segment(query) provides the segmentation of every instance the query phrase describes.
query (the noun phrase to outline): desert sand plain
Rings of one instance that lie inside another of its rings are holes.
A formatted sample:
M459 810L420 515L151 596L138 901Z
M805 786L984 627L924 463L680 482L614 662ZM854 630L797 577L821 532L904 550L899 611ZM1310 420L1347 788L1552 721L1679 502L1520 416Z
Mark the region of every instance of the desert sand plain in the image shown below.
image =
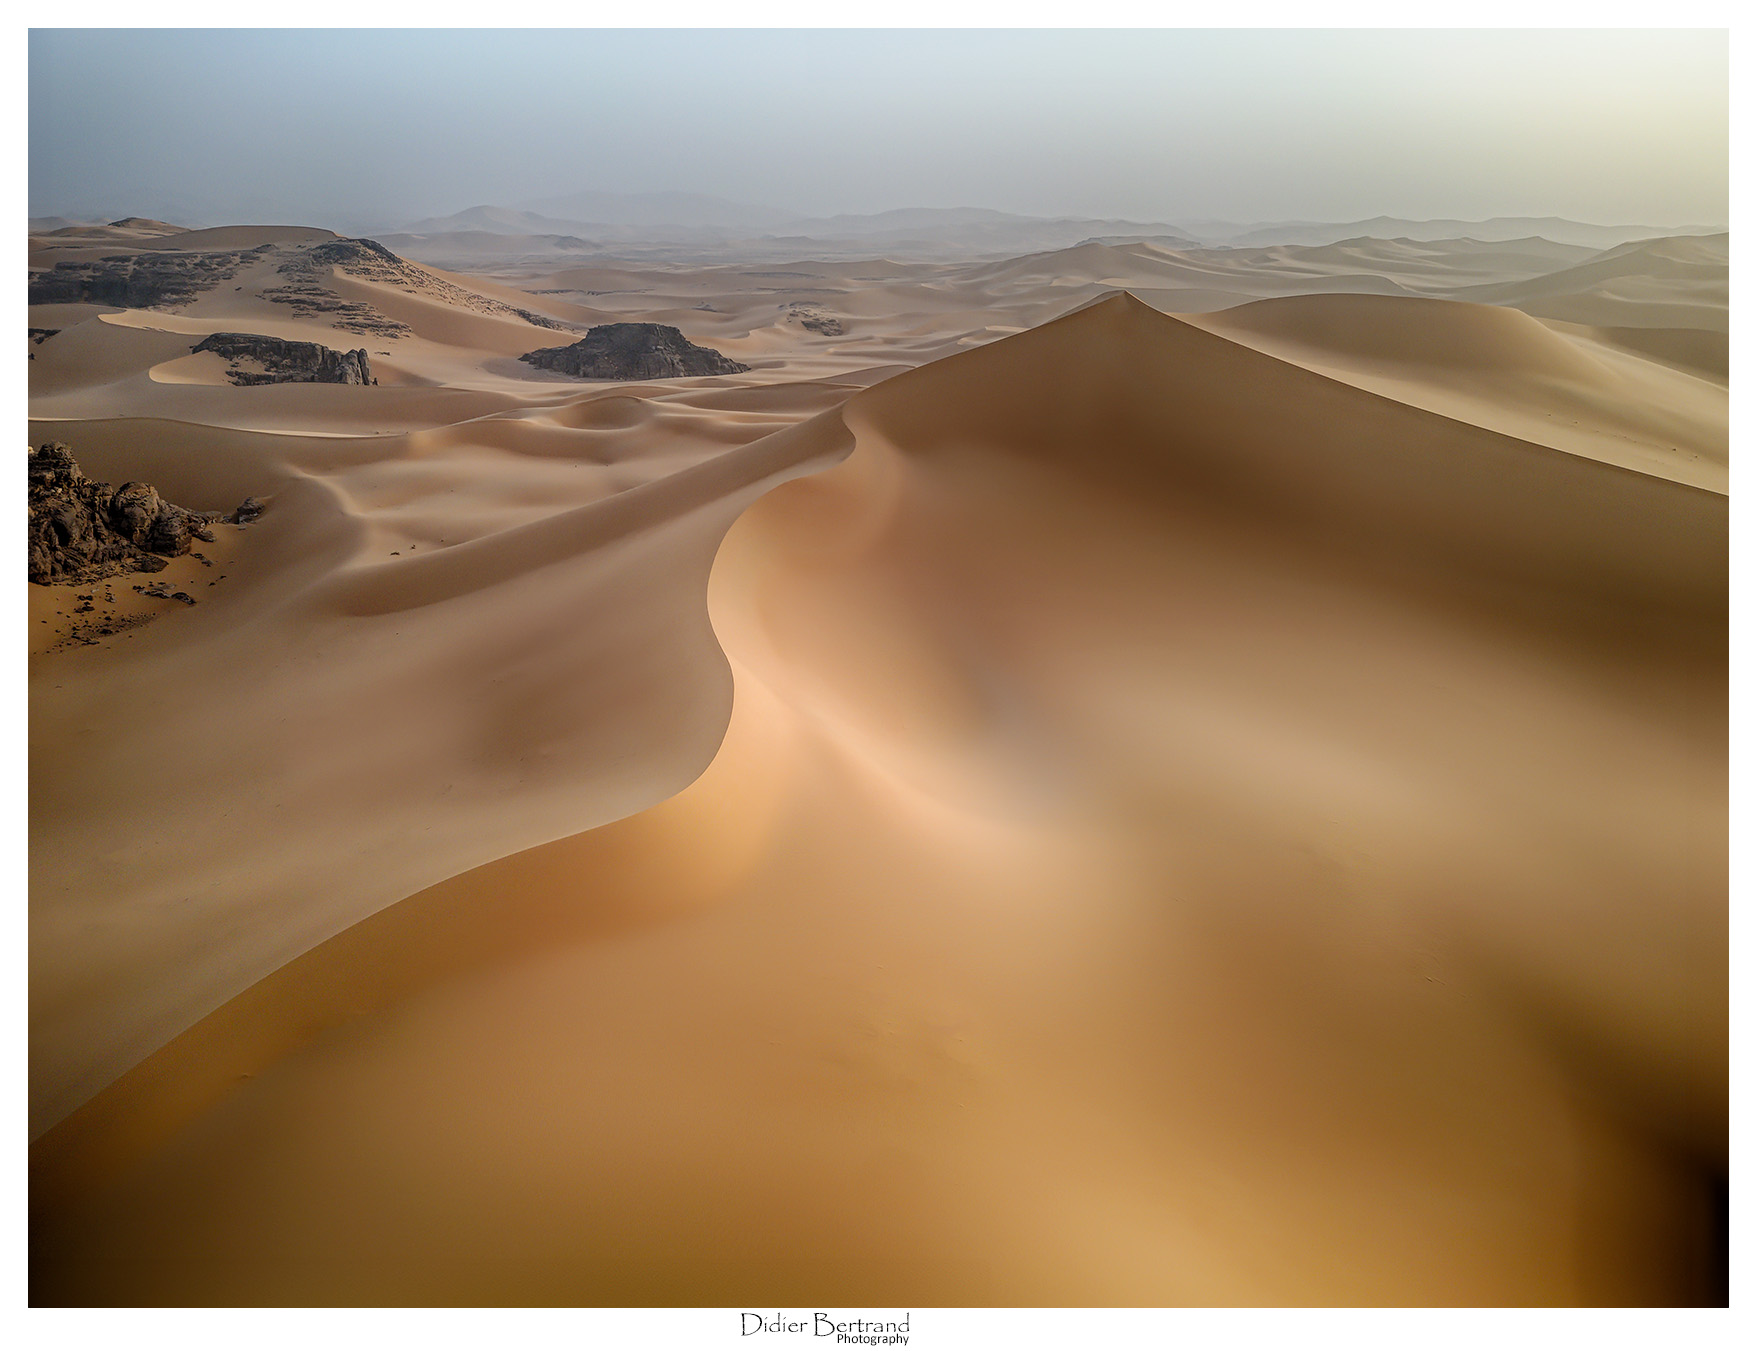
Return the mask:
M348 309L300 313L268 295L329 231L258 226L184 232L140 222L33 235L32 268L140 251L232 252L235 271L180 304L32 306L31 442L64 441L94 478L143 481L195 511L266 499L263 517L170 566L196 605L113 592L143 622L94 638L68 586L30 587L32 1298L35 1304L561 1304L742 1306L1686 1304L1719 1299L1727 1158L1727 236L1620 244L1381 240L1229 250L1113 242L980 262L476 259L472 270L317 268L314 284ZM751 368L741 375L618 384L567 379L516 360L598 323L661 322ZM200 339L227 330L369 350L377 386L234 385Z

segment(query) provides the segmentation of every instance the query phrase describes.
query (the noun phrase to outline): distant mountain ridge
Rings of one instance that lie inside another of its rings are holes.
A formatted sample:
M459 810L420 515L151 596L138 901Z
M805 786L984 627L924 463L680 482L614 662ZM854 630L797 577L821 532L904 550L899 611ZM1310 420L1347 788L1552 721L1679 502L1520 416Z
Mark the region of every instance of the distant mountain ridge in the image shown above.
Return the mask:
M571 235L578 231L581 222L549 217L534 212L510 208L481 205L448 216L428 218L413 222L392 233L420 234L474 232L508 235Z
M1035 217L985 208L904 208L874 213L810 217L784 214L694 194L634 194L584 193L523 207L480 205L443 217L430 217L371 233L406 241L419 236L415 247L443 257L462 251L445 241L451 236L478 236L470 252L485 252L480 236L519 237L533 242L525 248L548 249L556 239L584 240L605 248L720 248L748 244L756 256L901 252L940 258L1001 257L1073 246L1096 236L1150 238L1169 247L1197 247L1201 241L1167 223L1088 217Z
M908 248L961 256L999 256L1065 248L1091 241L1115 243L1149 240L1164 247L1262 248L1281 245L1324 246L1364 238L1436 242L1456 238L1498 243L1539 237L1563 245L1602 249L1660 236L1713 234L1727 227L1712 225L1668 227L1634 224L1604 225L1554 216L1504 216L1475 220L1381 216L1345 222L1292 221L1244 223L1213 220L1147 221L1078 216L1035 216L980 207L908 207L877 212L803 216L691 192L618 194L598 191L553 197L515 207L480 205L452 214L399 225L383 233L430 236L468 232L529 236L570 236L613 246L621 244L725 245L735 243L787 245L806 250L864 242L879 250Z
M646 226L665 225L698 228L762 230L781 226L796 218L796 213L744 203L705 194L676 191L625 193L602 191L584 191L523 203L524 210L550 217L615 226Z
M756 261L789 257L909 256L925 261L999 259L1099 243L1149 242L1164 248L1258 249L1285 246L1322 247L1364 239L1430 243L1462 238L1490 244L1539 238L1560 245L1601 250L1652 238L1723 233L1726 225L1653 226L1641 224L1605 225L1560 217L1500 216L1480 220L1403 218L1385 215L1345 222L1294 221L1246 223L1212 220L1141 221L1072 215L1035 216L983 207L907 207L875 212L809 216L693 192L618 193L593 189L509 205L482 203L450 214L407 221L357 222L348 232L378 238L394 237L424 258L449 262L496 257L495 237L521 240L506 252L526 256L594 251L680 258L732 251ZM116 229L66 217L33 217L33 233L69 228ZM139 223L167 231L183 227L153 221Z
M669 231L749 231L760 237L777 234L834 237L884 235L950 228L1001 230L1058 226L1177 238L1194 245L1197 239L1167 223L1078 216L1040 217L985 208L900 208L872 213L847 213L818 217L781 213L696 194L633 194L589 193L547 200L544 209L478 205L447 216L426 218L402 225L394 233L425 234L476 231L507 234L589 234L610 227L636 227Z
M1558 243L1605 249L1638 240L1666 236L1724 233L1726 226L1697 225L1677 227L1638 225L1600 225L1556 217L1496 217L1474 221L1455 219L1412 219L1382 216L1345 223L1326 223L1299 221L1239 226L1217 221L1194 222L1186 227L1216 245L1235 248L1286 245L1322 246L1362 237L1385 239L1402 238L1420 242L1465 238L1486 242L1504 242L1537 236Z

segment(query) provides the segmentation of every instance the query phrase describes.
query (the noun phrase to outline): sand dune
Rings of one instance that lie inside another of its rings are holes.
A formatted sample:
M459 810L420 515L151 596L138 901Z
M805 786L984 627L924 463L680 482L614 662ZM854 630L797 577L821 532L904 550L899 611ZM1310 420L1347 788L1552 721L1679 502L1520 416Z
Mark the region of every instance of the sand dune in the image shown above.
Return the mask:
M654 470L626 461L597 472L525 476L523 505L469 490L472 480L492 479L495 455L470 447L424 456L406 470L349 471L331 462L324 481L260 474L235 494L275 492L272 514L247 543L287 565L265 596L244 575L199 609L158 623L115 652L92 653L78 683L42 691L32 705L38 747L55 748L96 714L111 734L81 738L77 776L38 756L33 794L56 833L35 851L34 891L45 907L35 931L35 1097L50 1122L197 1016L321 938L407 892L479 861L581 826L582 814L608 821L678 789L703 769L723 728L728 695L724 662L700 614L702 581L716 538L757 484L788 467L787 448L754 447L642 483ZM227 747L222 765L169 786L146 803L131 788L182 747ZM109 958L81 939L99 896ZM297 472L297 448L259 437L258 445ZM236 457L239 433L208 439L214 454ZM182 504L220 510L225 500L184 494ZM333 734L352 743L342 765L327 744ZM596 555L597 564L557 571L556 562ZM556 516L565 484L581 508ZM129 848L92 851L91 840L121 838ZM347 795L332 791L335 772L354 782ZM614 717L581 717L604 704Z
M39 745L62 717L155 726L154 746L91 746L90 778L127 782L127 759L191 740L249 748L209 789L246 815L253 782L282 793L228 839L256 839L247 868L223 839L196 839L74 882L53 847L40 859L32 991L48 1115L122 1068L121 1052L77 1072L95 1008L148 1042L235 989L244 993L125 1075L39 1143L39 1299L787 1302L1561 1302L1684 1297L1725 1107L1719 691L1726 537L1723 497L1444 419L1119 299L889 381L809 421L630 491L394 564L359 544L423 499L352 446L310 466L350 495L340 518L312 479L270 543L307 578L202 639L172 632L102 676L105 707L44 697ZM187 789L165 823L58 797L50 772L39 811L72 839L201 829ZM183 716L141 701L172 686L162 663L250 670L250 697ZM105 928L144 915L101 971L57 895L111 896ZM396 888L518 844L567 836L439 885L321 942ZM178 878L180 940L128 878ZM590 399L579 430L647 432L649 400L604 422ZM773 480L847 453L847 464L772 492L718 535ZM410 446L410 471L462 454L453 436ZM689 617L711 558L714 633ZM346 847L345 810L371 799L370 832ZM286 541L290 530L323 531L334 562ZM288 734L265 728L242 727L262 706L288 710ZM653 617L632 648L611 636L638 611ZM1606 1219L1586 1238L1576 1218L1589 1193ZM1675 1234L1674 1267L1655 1263L1650 1237ZM532 617L563 611L585 646Z
M1540 237L1489 242L1472 239L1422 241L1363 237L1321 246L1287 246L1250 255L1254 259L1264 255L1314 267L1327 265L1346 267L1357 272L1390 271L1407 287L1421 282L1451 291L1473 279L1517 279L1543 274L1594 257L1593 249L1557 243Z
M1324 224L1309 222L1285 222L1242 232L1235 228L1211 228L1203 233L1218 236L1234 246L1266 244L1328 245L1334 241L1369 236L1384 238L1412 238L1423 241L1464 237L1479 241L1502 242L1538 236L1567 245L1600 249L1667 235L1668 231L1661 227L1637 225L1607 226L1552 217L1499 217L1475 221L1448 219L1423 221L1382 216L1345 224ZM1687 228L1688 233L1706 233L1705 227Z
M1451 301L1350 296L1306 296L1256 302L1195 319L1203 328L1414 406L1576 454L1722 492L1727 488L1727 434L1725 389L1697 372L1628 358L1639 351L1628 339L1570 325L1547 325L1515 309Z
M1585 262L1523 282L1458 292L1458 298L1513 305L1541 317L1600 326L1692 328L1727 331L1728 239L1723 235L1648 240L1617 247Z
M126 242L144 240L159 240L165 237L186 232L185 228L165 222L144 218L132 217L106 224L74 222L60 218L46 218L41 222L33 220L31 224L31 236L45 236L60 240L82 239L109 242Z
M477 258L473 263L552 302L554 314L595 323L631 310L688 318L707 312L716 337L729 343L751 338L740 359L762 355L754 340L770 329L795 351L802 334L787 331L792 306L814 306L843 321L848 331L834 351L921 364L993 336L992 328L1018 332L1123 287L1165 312L1190 314L1225 310L1256 299L1326 293L1445 297L1523 304L1527 285L1539 295L1548 276L1562 276L1552 289L1570 291L1581 283L1563 273L1597 256L1592 249L1529 238L1491 241L1460 239L1430 241L1354 239L1319 247L1176 249L1155 242L1095 242L1021 258L958 264L823 260L707 267L662 264L562 268L540 260ZM1613 266L1636 276L1651 268L1660 291L1671 286L1679 265L1637 249ZM1657 322L1655 312L1633 318L1627 309L1623 318L1579 320L1573 313L1550 316L1591 323ZM1711 321L1701 310L1692 326ZM909 341L932 334L934 344Z
M272 303L270 264L169 310L37 306L63 330L32 351L32 440L65 439L95 476L144 479L196 510L267 496L263 520L229 539L199 600L92 647L56 648L74 588L33 588L31 942L32 1302L935 1305L1670 1303L1714 1294L1713 1219L1726 1177L1726 393L1704 341L1407 294L1429 286L1572 262L1537 245L1352 241L1320 259L1102 244L1000 264L641 265L325 283L408 331L364 336ZM521 373L509 357L558 338L494 305L580 322L660 316L756 368L743 376L607 387ZM201 333L237 328L372 350L379 387L230 387L187 353ZM1689 291L1705 260L1636 249L1609 261Z
M1181 285L1208 286L1223 278L1243 296L1279 293L1295 285L1307 291L1345 291L1375 294L1405 294L1404 288L1390 276L1358 265L1358 260L1329 255L1322 251L1262 250L1245 259L1203 251L1176 252L1150 243L1113 246L1096 244L1013 260L969 272L971 281L985 285L1025 282L1068 286L1086 284L1108 288L1141 285Z
M319 242L339 238L336 232L324 228L289 225L265 225L261 226L231 226L187 231L170 240L165 241L166 245L181 250L210 249L223 250L256 248L264 244L305 243Z

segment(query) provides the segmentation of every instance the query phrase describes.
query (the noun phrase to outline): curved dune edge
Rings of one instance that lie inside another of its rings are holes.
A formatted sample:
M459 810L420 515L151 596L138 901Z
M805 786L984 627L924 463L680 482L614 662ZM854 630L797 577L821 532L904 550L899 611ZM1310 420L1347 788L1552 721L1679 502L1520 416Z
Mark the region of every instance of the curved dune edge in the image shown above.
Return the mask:
M688 785L710 760L725 730L732 680L702 599L715 546L746 500L816 455L837 452L840 421L819 419L736 447L569 513L544 490L527 512L548 520L508 526L499 511L453 553L444 540L383 539L384 497L400 501L404 476L432 481L431 457L346 469L360 454L345 447L324 476L293 476L247 542L258 567L237 586L145 630L131 649L93 652L66 687L44 683L33 699L33 745L57 747L84 736L78 776L53 759L33 761L33 805L58 827L33 844L32 1112L37 1134L230 997L304 951L404 894L482 861L636 811ZM80 440L97 472L114 456L150 470L173 493L202 471L140 453L134 424L84 427ZM233 432L186 428L177 445L225 456L224 476L248 485L253 457ZM183 763L193 747L217 748L166 792L138 791L152 766ZM522 480L590 495L593 483L567 467L541 478L541 461ZM322 439L279 446L291 465L332 454ZM469 498L447 491L442 530L468 523ZM440 490L475 471L467 458L439 477Z
M228 376L230 363L216 352L189 353L149 367L147 377L155 383L184 385L191 384L217 386L231 385Z
M1174 321L1116 304L896 380L846 405L857 450L841 467L773 489L731 527L710 573L710 611L737 688L726 738L701 779L656 808L453 877L307 951L174 1041L40 1141L32 1157L43 1292L118 1298L658 1303L1335 1303L1666 1302L1693 1295L1707 1178L1725 1164L1725 1043L1717 752L1719 498L1457 427L1316 378L1300 394L1354 417L1318 478L1289 458L1255 360L1192 372L1207 407L1107 366L1148 342L1194 342ZM1422 446L1429 494L1394 481L1406 520L1374 521L1389 491L1373 418ZM1270 480L1233 474L1204 438L1244 430ZM1184 455L1169 474L1142 451L1171 426ZM1589 505L1566 521L1544 503L1571 487ZM1070 333L1136 339L1084 354ZM1478 515L1471 464L1495 467ZM1659 918L1648 897L1663 878L1676 908ZM175 1220L134 1228L176 1197ZM1631 986L1633 948L1654 973Z

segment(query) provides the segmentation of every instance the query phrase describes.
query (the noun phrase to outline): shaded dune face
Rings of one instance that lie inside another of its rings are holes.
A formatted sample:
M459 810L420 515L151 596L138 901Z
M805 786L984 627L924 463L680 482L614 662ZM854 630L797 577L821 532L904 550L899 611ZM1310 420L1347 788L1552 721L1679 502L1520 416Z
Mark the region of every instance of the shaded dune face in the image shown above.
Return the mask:
M491 858L638 811L689 784L711 760L726 726L733 681L704 606L705 579L722 534L744 505L809 454L838 451L836 414L822 435L809 425L760 438L607 493L587 472L548 474L544 458L481 466L486 446L464 447L447 463L443 435L403 449L317 439L303 446L206 428L178 436L159 460L140 451L159 429L120 422L80 425L73 434L93 463L158 468L205 506L216 482L273 488L273 511L251 532L237 590L217 589L199 607L40 686L33 700L32 1127L44 1130L153 1050L286 961L411 891ZM507 519L509 500L522 487L536 499ZM166 771L197 756L200 772ZM287 460L328 471L297 474Z
M1023 1305L1675 1303L1713 1296L1716 1188L1726 1169L1725 498L1448 420L1304 370L1122 299L881 384L800 429L796 463L854 448L841 465L771 490L731 526L708 579L709 610L736 689L725 741L704 775L649 811L481 867L410 897L297 958L159 1051L40 1141L33 1160L35 1302ZM422 585L450 597L463 563L436 559ZM378 604L370 581L345 583L349 614Z

